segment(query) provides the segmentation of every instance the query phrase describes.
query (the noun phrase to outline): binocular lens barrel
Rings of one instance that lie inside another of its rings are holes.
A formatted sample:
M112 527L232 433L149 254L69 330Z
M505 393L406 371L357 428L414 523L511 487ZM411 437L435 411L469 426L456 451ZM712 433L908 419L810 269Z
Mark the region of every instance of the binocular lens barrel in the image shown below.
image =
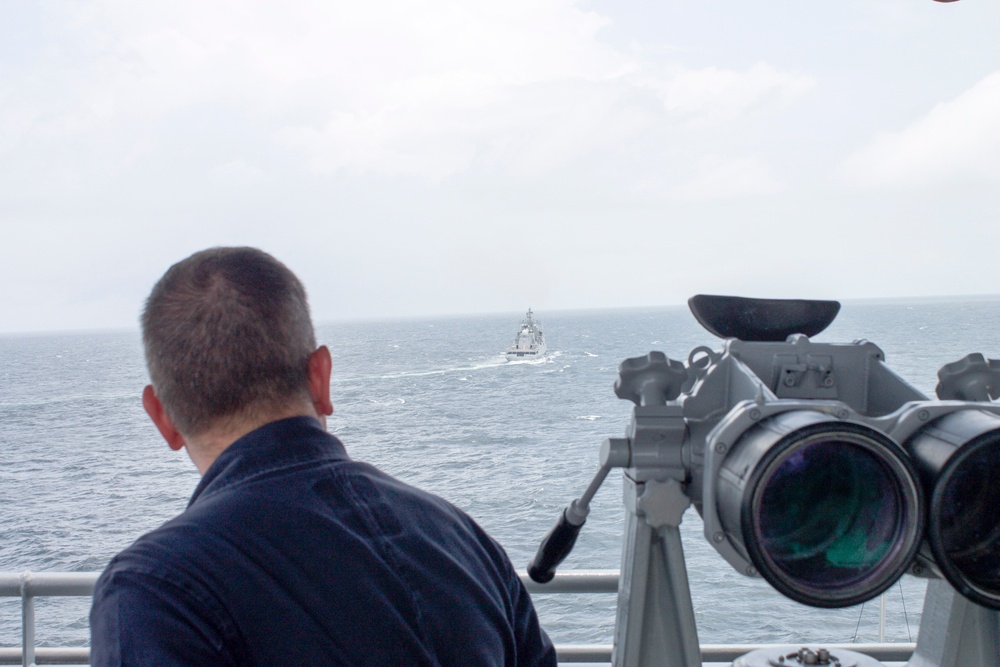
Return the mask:
M775 416L745 433L724 463L722 479L730 481L719 485L718 508L725 527L738 527L743 549L756 568L778 591L799 602L818 607L846 607L866 601L886 590L905 572L919 547L923 515L922 494L915 469L900 448L885 435L860 424L837 421L819 412L797 411ZM734 484L737 472L743 470L742 480Z
M994 609L1000 609L1000 417L975 410L965 410L946 415L916 435L908 446L918 460L918 466L928 489L931 501L928 522L928 541L935 561L944 576L958 592L975 603Z

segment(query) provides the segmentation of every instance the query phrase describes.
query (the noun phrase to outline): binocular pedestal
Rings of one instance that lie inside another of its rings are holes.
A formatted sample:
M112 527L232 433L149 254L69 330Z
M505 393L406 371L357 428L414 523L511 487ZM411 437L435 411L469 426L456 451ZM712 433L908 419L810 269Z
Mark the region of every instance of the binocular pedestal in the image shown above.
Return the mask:
M977 605L958 594L945 580L933 579L928 583L916 650L906 667L995 667L1000 664L1000 612Z
M684 513L691 503L677 480L636 482L625 475L624 488L626 522L614 639L613 667L702 667L701 655L679 527ZM1000 663L1000 612L980 606L961 596L943 579L931 579L928 584L916 649L906 667L998 667ZM778 650L752 652L733 664L742 667L772 667L776 664L792 667L801 664L871 667L883 664L872 658L853 653L846 659L843 651L831 653L832 658L815 662L799 662L794 658L774 662ZM810 639L803 636L803 646Z
M679 528L683 513L691 504L677 480L654 481L638 484L625 476L626 525L615 632L614 664L619 667L701 667L700 650Z

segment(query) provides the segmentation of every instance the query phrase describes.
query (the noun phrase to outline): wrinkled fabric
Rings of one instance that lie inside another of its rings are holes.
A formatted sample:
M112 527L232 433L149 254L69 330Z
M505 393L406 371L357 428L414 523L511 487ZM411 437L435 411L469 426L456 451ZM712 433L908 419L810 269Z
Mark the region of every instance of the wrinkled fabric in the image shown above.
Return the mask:
M407 485L366 464L350 460L341 443L311 418L299 417L271 423L239 439L222 453L203 477L184 513L138 540L111 561L97 582L91 613L91 652L93 665L274 665L555 666L555 651L541 628L529 597L505 553L472 519L444 500Z

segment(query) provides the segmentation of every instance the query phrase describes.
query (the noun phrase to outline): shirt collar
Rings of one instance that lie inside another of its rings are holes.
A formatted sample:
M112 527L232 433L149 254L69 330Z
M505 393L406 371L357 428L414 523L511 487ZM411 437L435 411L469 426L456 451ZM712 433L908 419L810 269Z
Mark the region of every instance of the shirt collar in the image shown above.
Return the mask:
M331 460L350 460L343 445L336 437L325 431L318 420L312 417L300 416L275 421L260 427L236 440L221 453L205 473L188 503L189 508L202 496L208 496L229 486L271 471L306 461Z

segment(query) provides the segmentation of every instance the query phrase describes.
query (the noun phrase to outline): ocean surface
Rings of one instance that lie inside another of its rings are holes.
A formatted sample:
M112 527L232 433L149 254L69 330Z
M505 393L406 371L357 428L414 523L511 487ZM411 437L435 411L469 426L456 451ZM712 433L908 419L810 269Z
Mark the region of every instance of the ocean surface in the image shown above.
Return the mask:
M515 564L522 570L565 505L583 492L597 468L599 445L605 437L624 435L632 404L615 398L612 388L620 361L656 349L682 361L696 345L719 347L720 341L701 329L685 307L650 310L536 313L546 332L548 351L543 360L507 363L502 353L516 332L522 314L402 321L336 323L318 326L318 339L332 350L334 415L327 426L344 441L351 455L442 496L468 512L505 547ZM138 536L183 510L199 476L185 454L171 451L148 422L139 399L146 380L138 332L89 332L68 334L0 336L0 571L96 571ZM700 639L704 643L877 641L879 601L838 611L813 609L784 599L761 580L738 575L705 541L699 516L690 509L681 525ZM939 367L974 352L1000 358L1000 297L846 303L835 323L815 340L840 343L866 338L883 348L889 367L931 396ZM561 569L619 568L623 522L621 471L613 472L598 493L576 548ZM535 596L543 624L557 643L611 643L615 595ZM37 605L38 645L83 645L88 642L87 599L41 599ZM886 639L899 643L916 639L925 582L907 575L886 595ZM0 601L0 646L20 645L20 601Z

